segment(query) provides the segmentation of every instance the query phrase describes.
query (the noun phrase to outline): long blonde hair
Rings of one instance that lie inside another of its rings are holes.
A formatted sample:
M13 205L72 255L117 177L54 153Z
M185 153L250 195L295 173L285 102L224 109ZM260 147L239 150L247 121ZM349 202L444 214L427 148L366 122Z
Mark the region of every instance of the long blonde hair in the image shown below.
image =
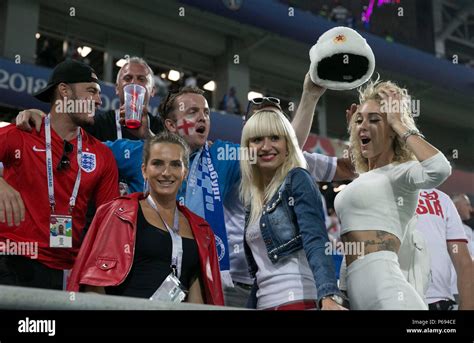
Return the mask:
M246 123L243 129L241 143L242 148L249 149L249 144L251 139L257 137L263 137L276 135L286 139L286 144L288 155L283 164L278 168L269 184L265 187L262 174L256 164L249 159L241 159L240 163L241 167L242 178L240 190L240 195L245 206L251 206L251 210L249 223L253 223L260 215L265 202L269 201L278 190L290 170L296 167L307 167L306 161L300 148L299 147L295 132L287 118L280 111L276 110L262 110L255 113Z
M365 86L358 88L359 96L360 105L369 100L373 100L381 105L381 101L383 100L378 93L383 89L393 90L400 95L402 103L406 103L411 104L411 97L408 93L407 89L399 87L398 85L390 81L381 82L378 77L376 81L369 81ZM354 114L351 119L348 126L348 132L350 136L349 140L351 149L351 158L357 173L368 172L368 160L362 156L358 139L355 122L357 116ZM393 142L394 157L392 162L396 162L401 163L416 159L414 155L403 140L402 138L397 135ZM401 115L401 119L408 129L417 129L410 106L400 106Z

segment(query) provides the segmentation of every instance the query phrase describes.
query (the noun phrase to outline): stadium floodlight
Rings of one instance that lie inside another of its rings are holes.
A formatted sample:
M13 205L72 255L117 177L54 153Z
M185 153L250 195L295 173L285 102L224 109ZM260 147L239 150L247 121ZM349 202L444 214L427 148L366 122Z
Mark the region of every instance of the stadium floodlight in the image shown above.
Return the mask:
M177 81L179 80L181 76L179 71L174 70L170 70L168 74L168 79L172 81Z
M83 58L87 56L92 50L93 49L87 46L82 46L84 47L78 47L77 52L78 50L78 52Z

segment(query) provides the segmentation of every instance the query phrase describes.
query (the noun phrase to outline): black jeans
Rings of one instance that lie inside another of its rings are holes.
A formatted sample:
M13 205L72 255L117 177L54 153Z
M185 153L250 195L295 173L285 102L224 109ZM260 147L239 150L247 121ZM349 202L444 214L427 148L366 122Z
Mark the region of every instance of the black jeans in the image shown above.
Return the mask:
M63 270L53 269L46 266L36 260L21 256L12 256L2 255L0 258L0 284L5 285L41 288L63 290Z
M437 302L429 304L429 310L441 310L445 311L449 310L453 310L454 306L457 303L451 300L442 300Z

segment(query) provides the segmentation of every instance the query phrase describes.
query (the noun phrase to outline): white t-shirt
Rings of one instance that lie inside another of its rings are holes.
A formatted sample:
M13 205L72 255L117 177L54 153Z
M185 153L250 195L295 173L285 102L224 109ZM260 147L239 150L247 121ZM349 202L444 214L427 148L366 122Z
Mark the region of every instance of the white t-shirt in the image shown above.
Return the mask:
M244 207L239 197L239 186L237 183L231 190L224 203L224 216L228 239L230 254L230 271L233 281L248 284L252 284L253 282L249 274L248 267L243 246L243 242L245 219L245 214ZM337 163L337 158L316 153L302 152L308 164L308 170L317 182L329 182L333 180L336 171Z
M313 275L303 248L288 256L274 264L270 260L267 253L267 249L263 239L259 225L260 221L260 216L256 221L248 226L246 236L246 240L251 250L258 268L256 276L258 284L257 299L257 309L264 309L304 299L317 299L317 292Z
M431 261L431 279L429 287L426 293L426 299L428 304L443 300L450 299L454 300L451 290L451 267L452 263L448 251L447 242L452 241L466 241L466 237L460 217L451 199L444 193L436 189L420 190L416 213L418 214L417 229L423 236L425 240L429 250Z
M468 245L468 249L472 259L474 259L474 247L473 234L473 230L467 225L463 224L464 229L467 239ZM457 275L454 266L450 260L451 264L451 288L452 294L458 294L457 281Z
M229 251L230 265L230 273L233 281L250 285L253 283L252 279L249 274L248 266L246 260L243 244L243 240L245 219L245 212L244 207L239 197L239 184L235 184L229 192L230 193L226 198L227 201L224 202L224 217L227 233Z

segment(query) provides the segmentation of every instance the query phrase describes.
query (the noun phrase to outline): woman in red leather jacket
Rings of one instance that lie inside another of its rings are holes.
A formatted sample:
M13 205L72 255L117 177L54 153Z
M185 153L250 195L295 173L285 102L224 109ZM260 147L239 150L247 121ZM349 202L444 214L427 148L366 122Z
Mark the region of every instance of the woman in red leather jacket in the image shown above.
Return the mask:
M98 209L80 250L68 282L68 291L91 291L106 294L150 298L170 275L176 276L187 293L184 301L217 305L224 305L220 275L214 235L208 223L177 202L176 196L188 171L189 149L183 139L176 135L166 132L154 137L145 143L142 170L144 178L149 183L149 194L136 193L118 198L102 206ZM173 246L182 246L182 254L179 262L172 263ZM173 232L177 232L180 238L180 245L173 245Z

